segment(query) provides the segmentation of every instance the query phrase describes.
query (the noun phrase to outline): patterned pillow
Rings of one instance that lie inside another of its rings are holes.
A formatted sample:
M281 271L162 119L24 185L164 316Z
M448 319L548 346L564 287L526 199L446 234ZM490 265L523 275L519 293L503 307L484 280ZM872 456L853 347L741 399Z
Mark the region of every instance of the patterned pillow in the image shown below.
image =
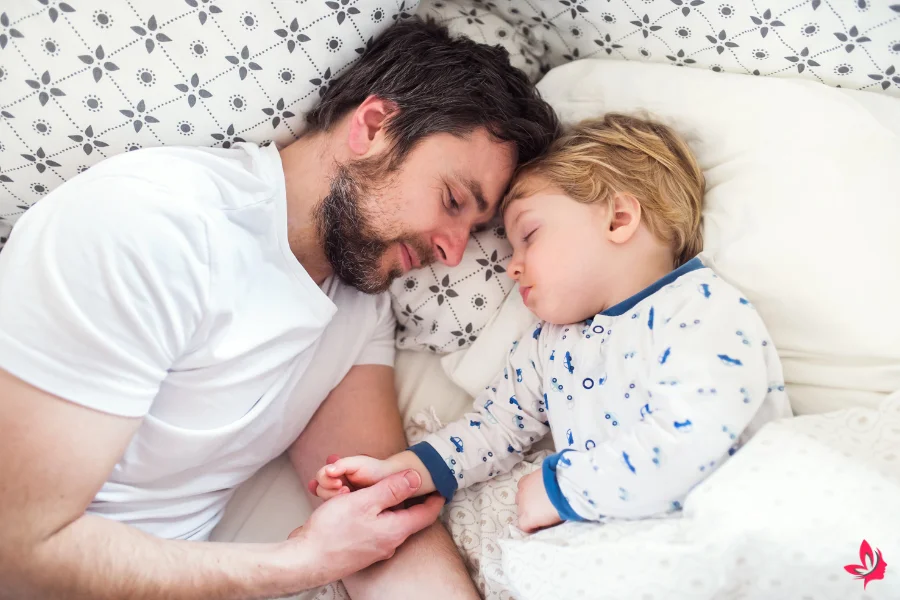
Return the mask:
M42 0L38 2L0 2L0 248L17 217L50 190L108 156L143 147L170 145L228 146L237 141L289 143L303 131L303 113L309 110L335 77L339 76L377 35L397 20L412 15L418 0L319 0L239 3L225 0L133 0L124 3L101 0Z
M793 77L851 89L864 89L900 97L900 3L883 0L859 0L840 2L825 0L768 0L761 2L723 0L556 0L552 2L468 0L473 8L499 15L531 42L529 48L540 60L544 72L557 65L587 57L647 61L761 76Z
M393 283L390 290L393 308L398 320L396 344L400 348L423 350L438 353L446 353L468 347L496 313L504 299L514 284L506 274L506 266L513 253L502 226L498 224L483 231L472 234L459 266L453 268L437 263L429 267L412 271Z
M532 81L536 81L541 75L541 66L536 56L538 46L518 28L513 26L499 14L492 12L487 8L493 4L480 0L422 0L416 13L423 17L429 17L446 26L451 33L463 35L477 42L490 45L500 45L510 53L510 63L527 74Z

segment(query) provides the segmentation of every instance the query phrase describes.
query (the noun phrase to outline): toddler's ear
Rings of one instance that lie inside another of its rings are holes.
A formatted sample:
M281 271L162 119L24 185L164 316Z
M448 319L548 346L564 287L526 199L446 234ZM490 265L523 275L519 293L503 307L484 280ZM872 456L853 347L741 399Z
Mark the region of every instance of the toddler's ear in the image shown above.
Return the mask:
M609 222L608 239L614 243L621 244L626 242L632 237L639 227L641 219L641 206L638 200L632 195L623 193L618 193L614 200L612 214L609 215Z

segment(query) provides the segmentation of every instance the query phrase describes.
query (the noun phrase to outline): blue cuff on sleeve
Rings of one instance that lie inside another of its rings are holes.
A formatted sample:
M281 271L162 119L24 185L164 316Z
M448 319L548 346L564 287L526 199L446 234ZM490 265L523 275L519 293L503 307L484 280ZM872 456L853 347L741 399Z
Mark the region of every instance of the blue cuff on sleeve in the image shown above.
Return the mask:
M429 472L437 490L444 498L448 502L451 500L458 486L454 475L441 456L431 445L426 442L421 442L408 448L408 450L414 453L422 462Z
M566 449L558 453L551 455L545 458L542 466L543 480L546 491L551 502L556 509L561 519L568 521L584 521L584 519L574 511L568 501L563 495L557 479L556 472L558 463L565 453L574 451L570 449Z

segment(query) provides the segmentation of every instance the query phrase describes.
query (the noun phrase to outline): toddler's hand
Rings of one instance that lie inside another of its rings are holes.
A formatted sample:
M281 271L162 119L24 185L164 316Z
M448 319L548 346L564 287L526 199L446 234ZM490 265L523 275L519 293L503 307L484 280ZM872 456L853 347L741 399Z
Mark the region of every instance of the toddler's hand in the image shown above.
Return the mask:
M351 457L342 458L324 466L317 472L315 480L310 482L308 489L320 498L327 500L342 494L349 493L354 488L362 488L371 486L395 472L386 461L360 455Z
M537 470L519 480L516 500L518 515L518 527L527 533L531 533L539 529L551 526L562 522L557 510L550 501L545 489L541 470Z

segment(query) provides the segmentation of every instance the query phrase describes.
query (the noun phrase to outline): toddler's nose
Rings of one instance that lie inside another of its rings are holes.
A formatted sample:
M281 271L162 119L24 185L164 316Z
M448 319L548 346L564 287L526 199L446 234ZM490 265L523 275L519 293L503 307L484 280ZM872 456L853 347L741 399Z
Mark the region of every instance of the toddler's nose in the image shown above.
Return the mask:
M514 256L510 262L507 268L508 275L516 282L521 276L523 271L523 267L521 261Z

